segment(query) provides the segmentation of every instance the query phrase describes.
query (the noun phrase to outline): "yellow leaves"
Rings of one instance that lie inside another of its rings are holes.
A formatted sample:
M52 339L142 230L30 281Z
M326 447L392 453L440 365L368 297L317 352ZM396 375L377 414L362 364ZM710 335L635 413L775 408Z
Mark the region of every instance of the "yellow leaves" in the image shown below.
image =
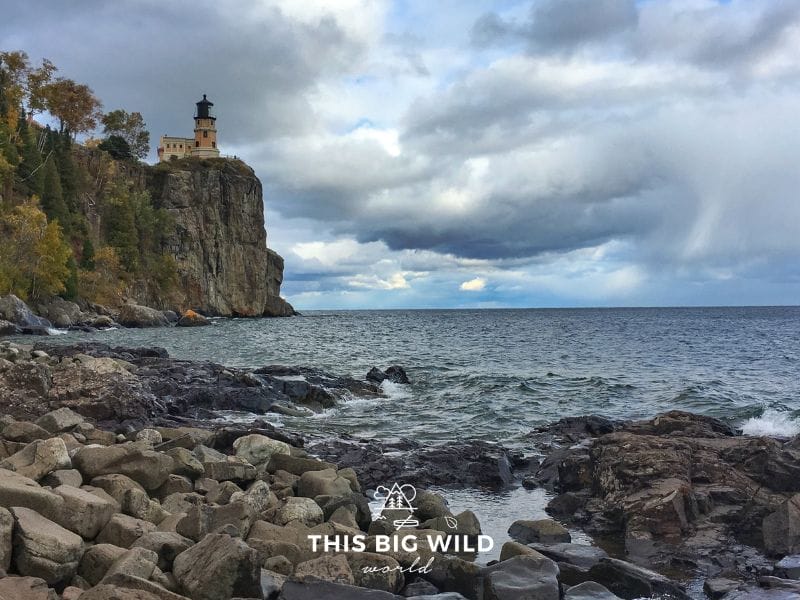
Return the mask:
M79 288L83 297L92 302L109 306L116 306L122 303L126 287L123 277L124 273L118 256L114 248L107 246L95 251L94 257L94 270L88 270L80 269L78 273Z
M61 228L57 221L47 222L46 215L38 208L36 196L29 201L0 216L0 295L13 293L24 299L36 299L65 291L64 283L69 275L68 261L72 253L69 245L65 242Z

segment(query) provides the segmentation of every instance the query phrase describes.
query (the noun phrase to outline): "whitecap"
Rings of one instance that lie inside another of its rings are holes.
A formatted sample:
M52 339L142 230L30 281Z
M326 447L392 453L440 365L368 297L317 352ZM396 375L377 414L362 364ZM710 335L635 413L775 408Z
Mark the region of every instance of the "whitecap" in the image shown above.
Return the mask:
M750 418L744 422L741 428L744 435L753 436L790 437L800 433L800 421L792 418L790 414L786 412L781 412L767 408L761 416Z
M63 335L68 333L68 331L66 330L53 328L51 327L46 328L48 335Z
M388 380L384 380L380 386L382 391L393 401L410 399L412 395L410 386L406 384L400 384L392 382Z

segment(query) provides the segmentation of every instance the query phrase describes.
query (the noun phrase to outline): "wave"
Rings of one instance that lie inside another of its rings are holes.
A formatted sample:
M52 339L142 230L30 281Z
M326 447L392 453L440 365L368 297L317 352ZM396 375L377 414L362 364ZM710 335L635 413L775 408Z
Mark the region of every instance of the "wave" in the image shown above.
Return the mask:
M412 399L411 386L406 384L400 384L392 382L388 380L384 380L380 385L381 389L391 401L405 400Z
M49 328L46 328L48 335L64 335L69 333L69 331L65 329L59 329L51 327L47 327Z
M755 416L750 418L744 422L741 428L744 435L753 436L790 437L800 434L800 422L794 418L787 412L781 412L771 409L766 409L761 416Z

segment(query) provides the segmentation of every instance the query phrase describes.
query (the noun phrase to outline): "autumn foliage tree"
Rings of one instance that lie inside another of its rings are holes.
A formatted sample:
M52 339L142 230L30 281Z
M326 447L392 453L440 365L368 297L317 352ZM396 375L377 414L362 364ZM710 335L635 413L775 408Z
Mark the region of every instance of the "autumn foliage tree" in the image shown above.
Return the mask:
M117 136L127 142L133 156L140 158L146 157L150 149L150 134L146 129L146 125L140 112L128 112L122 109L118 109L103 115L101 121L104 127L104 133L111 137Z
M12 293L23 299L35 300L64 291L66 281L70 273L68 263L73 253L65 240L60 225L55 221L48 222L45 214L38 206L35 199L15 207L10 211L0 215L0 295Z
M42 87L43 102L48 112L58 120L60 132L69 131L74 135L89 131L95 128L101 115L100 110L102 105L89 87L84 84L79 84L70 79L60 78Z

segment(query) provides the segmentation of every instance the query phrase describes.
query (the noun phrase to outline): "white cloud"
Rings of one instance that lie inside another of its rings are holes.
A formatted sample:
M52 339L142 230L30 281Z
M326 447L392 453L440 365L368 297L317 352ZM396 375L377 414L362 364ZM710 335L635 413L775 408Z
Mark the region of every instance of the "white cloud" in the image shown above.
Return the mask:
M462 291L475 292L479 292L484 290L488 281L484 278L480 277L475 278L467 281L462 282L458 288Z

